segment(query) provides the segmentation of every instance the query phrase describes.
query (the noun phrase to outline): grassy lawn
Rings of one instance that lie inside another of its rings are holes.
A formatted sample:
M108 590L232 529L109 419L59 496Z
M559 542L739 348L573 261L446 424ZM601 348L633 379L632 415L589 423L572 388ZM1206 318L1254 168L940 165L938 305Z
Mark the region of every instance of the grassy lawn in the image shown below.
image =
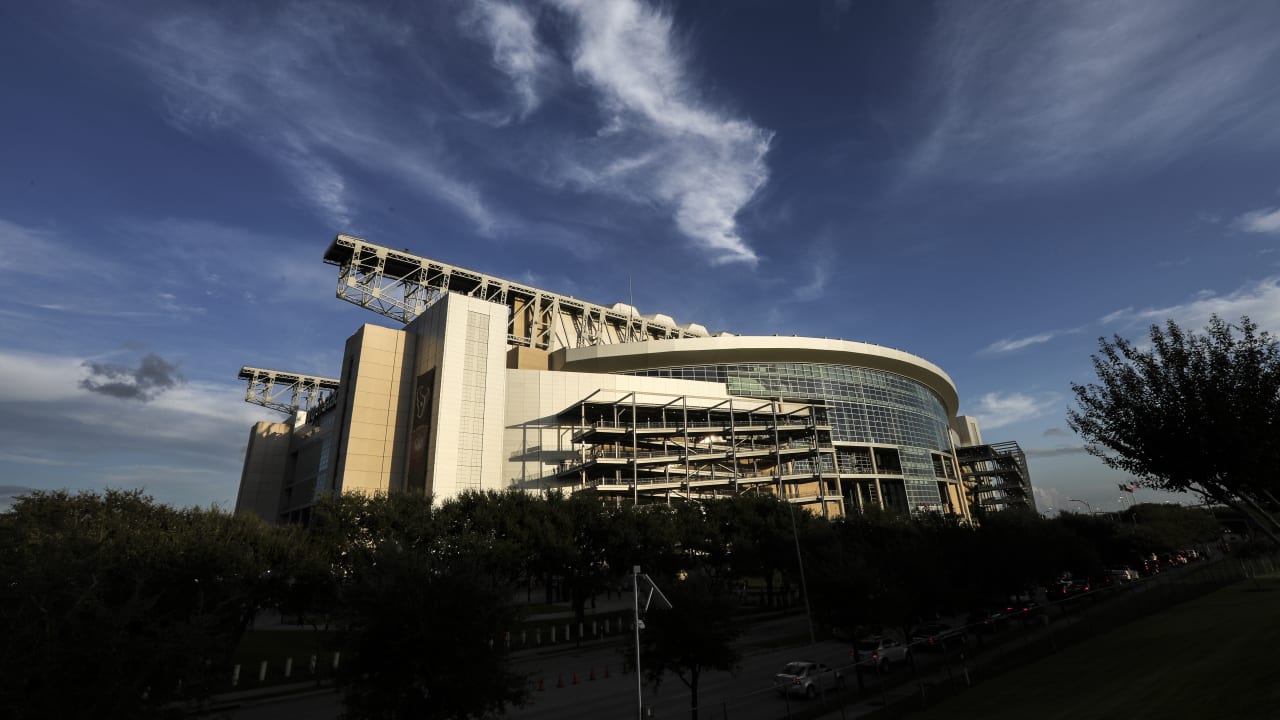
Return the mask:
M1280 575L1260 578L1261 591L1251 583L1240 583L1151 616L1069 648L1026 667L1001 675L911 717L915 720L952 720L958 718L1064 720L1099 718L1186 720L1209 718L1265 720L1280 717Z
M286 658L292 657L296 668L304 668L311 654L327 656L331 653L326 644L329 633L306 630L251 630L247 631L236 651L233 661L248 667L264 660L273 665L282 664Z

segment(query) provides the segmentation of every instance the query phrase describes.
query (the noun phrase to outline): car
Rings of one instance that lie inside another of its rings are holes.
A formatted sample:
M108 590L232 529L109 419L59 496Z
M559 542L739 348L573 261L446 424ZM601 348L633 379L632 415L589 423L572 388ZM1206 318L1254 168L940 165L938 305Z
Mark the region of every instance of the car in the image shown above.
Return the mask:
M870 667L885 672L890 671L893 665L905 662L910 656L910 647L895 639L883 636L870 636L855 643L852 654L858 667Z
M964 644L965 636L962 629L952 627L944 623L936 622L922 625L914 629L911 634L912 644L928 650L943 650L950 644Z
M1109 579L1121 583L1130 582L1137 579L1137 574L1133 569L1127 566L1112 568L1106 571Z
M1024 627L1036 624L1048 624L1049 618L1045 608L1035 601L1029 601L1006 607L1004 611L1004 617L1021 621Z
M994 609L973 611L968 615L966 626L971 632L982 634L995 632L1003 627L1007 622L1008 618L1003 607Z
M778 694L784 696L797 695L811 699L821 694L838 689L844 685L844 679L842 673L824 664L810 661L794 661L786 664L781 671L774 676L773 685Z
M1087 580L1073 580L1066 588L1065 597L1073 597L1091 592L1092 588L1091 583Z
M1059 580L1045 589L1046 598L1051 602L1070 599L1089 593L1093 589L1091 584L1088 580L1075 579L1071 580Z

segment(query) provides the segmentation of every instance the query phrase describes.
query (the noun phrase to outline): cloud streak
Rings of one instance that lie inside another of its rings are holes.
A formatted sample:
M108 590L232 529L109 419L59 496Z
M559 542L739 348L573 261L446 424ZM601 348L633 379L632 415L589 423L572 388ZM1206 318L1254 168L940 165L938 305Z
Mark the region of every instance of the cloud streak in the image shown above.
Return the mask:
M1184 303L1162 307L1151 307L1142 309L1126 308L1110 313L1101 319L1102 324L1119 324L1125 326L1141 324L1159 324L1171 319L1183 326L1198 330L1206 326L1210 316L1215 314L1230 322L1246 314L1263 329L1275 333L1280 333L1280 276L1274 276L1243 286L1225 296L1206 291L1199 293L1192 299Z
M520 105L517 119L523 120L538 107L541 101L539 87L544 81L547 69L553 65L552 59L537 37L535 16L526 8L512 3L490 0L482 0L473 6L472 13L464 18L464 25L476 30L491 47L493 65L510 78Z
M984 181L1008 182L1029 179L1059 179L1127 166L1162 164L1207 144L1228 140L1242 147L1273 146L1280 138L1280 97L1272 80L1280 71L1280 16L1241 2L1202 3L1195 0L1130 0L1123 2L1019 3L943 3L929 53L934 70L929 82L936 99L935 121L914 150L909 166L912 176L961 176Z
M185 5L169 14L137 16L133 20L144 29L130 53L161 91L169 122L189 134L228 133L273 162L294 179L300 194L328 222L346 229L354 220L361 196L348 179L356 169L392 174L414 190L456 209L484 233L491 233L499 223L471 183L454 173L421 121L432 114L421 107L405 107L379 77L381 52L410 56L412 33L404 23L394 22L368 7L323 2L262 7L251 13L219 15L205 7Z
M1002 339L987 346L981 352L985 354L999 354L1017 351L1034 345L1046 343L1059 334L1055 332L1047 332L1017 339Z
M971 413L976 417L983 432L1040 417L1056 407L1060 399L1058 395L1053 393L1032 394L1016 392L1005 393L1001 392L990 392L980 396L977 401L977 409Z
M738 230L736 216L768 181L768 171L764 161L773 134L749 122L716 111L701 99L687 55L677 40L671 16L634 0L554 0L554 4L572 19L578 31L571 48L573 73L591 89L605 124L593 139L570 144L570 162L562 171L565 178L584 189L602 190L638 201L654 201L669 211L678 230L710 255L714 263L757 263L758 257Z
M1236 221L1237 227L1246 232L1264 234L1280 234L1280 208L1265 208L1244 213Z

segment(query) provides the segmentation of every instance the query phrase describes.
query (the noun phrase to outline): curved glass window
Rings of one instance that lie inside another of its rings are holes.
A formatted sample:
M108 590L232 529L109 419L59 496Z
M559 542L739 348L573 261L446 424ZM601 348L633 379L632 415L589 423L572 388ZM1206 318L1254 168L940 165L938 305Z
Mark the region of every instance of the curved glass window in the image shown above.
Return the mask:
M745 363L735 364L664 368L630 372L626 374L707 381L725 384L729 393L740 396L826 402L833 438L836 442L881 443L949 452L950 448L946 411L941 399L926 386L903 376L881 370L841 365L805 363ZM915 464L924 465L927 457L913 458ZM934 476L930 466L927 477Z
M932 506L942 502L930 450L951 454L946 409L940 398L926 386L909 378L886 371L852 366L810 363L740 363L733 364L678 367L631 371L624 374L706 381L724 384L730 394L747 397L774 398L805 402L825 402L834 442L898 445L898 473L903 477L902 489L908 507ZM855 461L847 467L870 472L869 459L865 468Z

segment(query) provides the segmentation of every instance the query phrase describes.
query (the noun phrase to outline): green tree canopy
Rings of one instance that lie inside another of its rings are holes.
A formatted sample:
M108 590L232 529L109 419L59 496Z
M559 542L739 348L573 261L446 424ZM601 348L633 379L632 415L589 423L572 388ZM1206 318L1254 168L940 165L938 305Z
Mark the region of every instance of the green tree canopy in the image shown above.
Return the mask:
M459 515L436 510L429 498L411 492L370 497L351 494L327 499L317 506L312 525L313 541L325 544L334 560L343 664L341 677L349 718L482 718L525 700L524 680L510 668L499 636L514 623L512 560L506 544L496 540L492 525L477 515L475 525L458 525Z
M1072 386L1079 406L1068 411L1069 425L1089 443L1088 450L1109 466L1131 473L1144 486L1167 491L1189 491L1235 508L1252 518L1275 542L1280 543L1280 523L1274 517L1280 462L1280 344L1245 316L1237 326L1213 316L1203 334L1188 333L1172 321L1150 328L1150 347L1141 347L1121 337L1100 340L1100 352L1092 357L1098 382Z
M160 717L175 713L175 700L200 700L207 692L214 673L224 673L232 651L259 608L277 602L299 551L296 528L273 527L253 518L196 508L178 509L158 504L140 492L111 490L102 493L37 492L18 499L11 511L0 515L0 631L5 639L0 645L0 705L14 718Z

